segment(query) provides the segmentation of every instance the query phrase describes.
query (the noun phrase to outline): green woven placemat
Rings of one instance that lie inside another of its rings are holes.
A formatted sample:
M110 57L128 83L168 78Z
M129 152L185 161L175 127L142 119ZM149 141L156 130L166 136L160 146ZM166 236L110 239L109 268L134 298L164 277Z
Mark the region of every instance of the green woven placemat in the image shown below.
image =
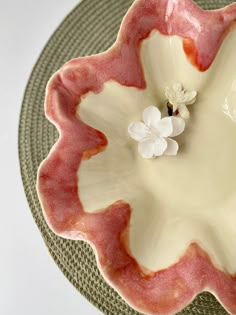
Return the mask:
M65 19L48 42L33 70L26 89L21 112L19 130L19 154L23 184L30 208L36 223L53 258L62 271L69 280L85 297L105 314L114 315L138 315L139 313L130 308L119 296L116 292L105 283L97 268L93 252L89 245L80 241L65 240L55 235L48 227L43 217L36 191L36 175L39 164L48 154L50 149L58 137L58 133L53 125L49 123L44 114L44 105L45 87L51 75L67 61L75 57L93 54L103 51L109 47L115 40L122 18L133 1L129 0L83 0ZM210 293L203 293L196 298L193 303L179 314L185 315L224 315L228 314ZM219 8L234 1L226 0L198 0L198 4L205 9Z

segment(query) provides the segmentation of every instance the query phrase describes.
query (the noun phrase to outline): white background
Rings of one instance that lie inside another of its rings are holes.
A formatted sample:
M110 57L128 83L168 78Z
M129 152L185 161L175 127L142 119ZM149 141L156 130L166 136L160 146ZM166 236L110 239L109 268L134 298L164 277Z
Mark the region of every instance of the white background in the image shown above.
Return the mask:
M69 282L60 271L49 254L33 219L23 191L19 167L17 142L19 117L23 93L32 68L49 37L67 14L78 4L79 0L0 0L0 195L1 199L0 210L0 314L7 315L95 315L102 314L91 305L80 294Z

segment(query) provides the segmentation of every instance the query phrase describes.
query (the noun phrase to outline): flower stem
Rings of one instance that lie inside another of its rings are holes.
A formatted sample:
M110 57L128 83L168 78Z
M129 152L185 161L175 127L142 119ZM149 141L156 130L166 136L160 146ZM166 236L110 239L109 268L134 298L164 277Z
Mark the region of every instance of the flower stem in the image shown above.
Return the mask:
M173 116L173 105L171 103L167 102L167 106L168 114L169 116Z
M173 110L173 105L169 102L167 102L167 108L169 117L170 116L177 116L179 113L178 108L174 113Z

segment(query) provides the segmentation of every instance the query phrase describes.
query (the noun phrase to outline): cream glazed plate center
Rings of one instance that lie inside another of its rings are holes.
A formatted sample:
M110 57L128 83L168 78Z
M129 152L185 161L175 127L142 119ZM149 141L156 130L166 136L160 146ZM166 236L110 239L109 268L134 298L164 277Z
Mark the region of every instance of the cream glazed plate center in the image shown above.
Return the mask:
M229 313L236 315L236 170L235 166L236 152L236 3L216 11L204 11L190 0L136 0L123 20L116 42L109 50L102 54L70 60L49 80L45 104L46 117L59 129L60 138L39 168L37 189L46 221L56 234L68 239L88 241L94 249L100 271L108 283L135 309L146 314L173 314L181 310L190 303L199 292L206 291L212 292Z

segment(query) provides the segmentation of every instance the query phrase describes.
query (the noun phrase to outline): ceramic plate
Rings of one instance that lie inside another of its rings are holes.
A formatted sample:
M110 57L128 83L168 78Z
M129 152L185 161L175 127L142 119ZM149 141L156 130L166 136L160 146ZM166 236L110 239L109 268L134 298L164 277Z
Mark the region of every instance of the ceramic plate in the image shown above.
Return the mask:
M45 106L46 117L59 129L60 138L39 168L37 188L46 221L57 235L70 239L87 241L94 249L100 271L108 283L135 309L147 314L172 314L181 310L192 301L199 292L206 291L212 292L230 314L236 314L236 255L235 246L236 202L234 164L236 153L235 141L236 135L236 3L216 11L204 11L190 0L136 0L123 20L116 42L110 49L102 54L70 60L48 82Z

